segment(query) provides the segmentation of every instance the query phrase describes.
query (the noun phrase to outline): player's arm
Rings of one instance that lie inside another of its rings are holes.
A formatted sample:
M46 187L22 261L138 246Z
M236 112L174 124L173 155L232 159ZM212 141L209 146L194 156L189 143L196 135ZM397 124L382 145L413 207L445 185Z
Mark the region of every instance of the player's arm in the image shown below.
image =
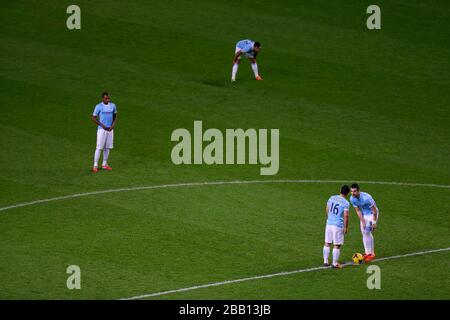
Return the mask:
M328 219L329 206L327 202L325 214L326 214L326 219Z
M91 118L93 122L100 126L105 130L109 129L103 124L99 121L96 115L92 115Z
M108 131L110 131L114 129L116 123L117 117L117 113L113 113L113 121L111 127L110 126Z
M240 49L235 55L233 59L233 64L237 63L238 61L238 59L243 53Z
M376 229L377 226L376 223L378 216L378 209L375 204L371 208L372 213L373 215L373 219L374 221L372 225L372 229Z
M355 207L355 210L358 216L358 217L362 224L363 228L364 230L366 226L366 224L361 211L359 208L360 207Z
M346 210L344 210L344 227L345 229L344 228L345 235L348 231L349 215L349 212L346 208Z
M369 204L373 217L372 229L376 229L376 223L378 216L378 209L374 200L371 196L369 199Z
M258 52L253 52L253 57L250 58L250 60L252 63L256 63L256 59L258 54Z

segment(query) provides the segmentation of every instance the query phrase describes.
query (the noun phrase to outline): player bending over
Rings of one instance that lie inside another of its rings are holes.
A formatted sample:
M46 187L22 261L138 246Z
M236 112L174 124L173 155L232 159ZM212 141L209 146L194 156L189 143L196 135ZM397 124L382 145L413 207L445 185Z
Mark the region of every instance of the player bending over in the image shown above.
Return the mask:
M348 230L348 216L350 203L346 199L350 191L349 185L343 185L339 195L330 196L326 206L326 214L327 220L325 234L325 244L323 248L323 252L324 266L329 266L329 257L331 244L334 245L332 256L332 267L340 269L342 265L338 263L340 252L340 248L344 242L344 234L346 234Z
M351 185L351 194L350 201L354 207L358 216L360 220L361 231L363 236L363 242L365 250L364 260L367 262L372 260L375 258L374 245L374 238L372 232L374 230L377 228L377 222L379 214L379 211L375 202L371 195L365 192L361 192L358 184L355 183Z
M98 172L98 163L100 156L102 149L103 151L103 158L102 169L109 170L113 170L107 163L108 158L110 150L113 148L114 128L117 118L117 109L114 103L110 102L110 98L108 93L104 92L102 95L102 102L96 105L92 117L92 121L98 125L97 136L97 143L94 158L94 163L92 171L95 173Z
M252 69L256 80L263 80L261 76L259 75L258 71L258 67L256 61L256 55L260 52L261 48L261 44L257 41L255 42L251 40L242 40L236 43L235 55L233 61L232 73L231 82L236 82L236 76L241 58L243 56L247 57L250 60Z

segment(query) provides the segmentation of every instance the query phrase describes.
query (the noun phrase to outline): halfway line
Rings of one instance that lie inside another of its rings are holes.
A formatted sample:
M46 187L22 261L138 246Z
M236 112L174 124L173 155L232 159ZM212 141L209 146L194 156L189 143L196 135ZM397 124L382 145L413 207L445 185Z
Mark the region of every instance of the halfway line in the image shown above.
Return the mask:
M15 204L3 207L0 207L0 211L4 211L22 207L51 202L94 195L130 191L137 191L155 189L162 189L183 187L198 186L220 185L243 184L267 184L274 183L313 184L317 184L321 183L325 184L332 183L348 183L348 181L342 180L245 180L241 181L223 181L201 182L179 183L158 185L142 186L111 189L74 194L50 198L20 203ZM395 182L371 181L359 181L359 183L364 184L390 185L397 186L422 187L441 188L450 189L450 185L445 185L425 183Z

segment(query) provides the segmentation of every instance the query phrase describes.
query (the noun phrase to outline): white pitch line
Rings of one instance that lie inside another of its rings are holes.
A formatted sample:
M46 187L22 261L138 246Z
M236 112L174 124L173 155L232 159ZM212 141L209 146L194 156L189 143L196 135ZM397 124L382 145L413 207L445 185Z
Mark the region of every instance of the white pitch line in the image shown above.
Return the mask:
M311 272L326 269L330 269L331 267L320 266L311 268L297 270L264 275L250 277L238 279L230 280L195 286L184 288L165 291L147 294L140 295L127 298L122 298L118 300L134 300L165 295L195 290L205 288L220 286L229 284L238 283L254 280L264 279L268 278L284 276L301 273ZM445 251L449 251L450 247L445 248L431 250L412 253L381 258L375 259L372 262L388 260L414 256ZM342 264L345 266L354 265L350 262Z
M226 181L200 182L182 183L158 185L142 186L111 189L80 193L44 199L37 200L15 204L3 207L0 208L0 211L4 211L26 206L30 206L38 204L83 197L87 196L118 192L147 190L197 186L223 185L240 184L267 184L274 183L315 184L321 183L325 184L330 183L347 183L352 180L343 181L345 180L244 180L242 181ZM398 186L421 187L441 188L450 189L450 185L445 185L426 183L398 182L368 181L359 181L360 184L368 184L389 185Z

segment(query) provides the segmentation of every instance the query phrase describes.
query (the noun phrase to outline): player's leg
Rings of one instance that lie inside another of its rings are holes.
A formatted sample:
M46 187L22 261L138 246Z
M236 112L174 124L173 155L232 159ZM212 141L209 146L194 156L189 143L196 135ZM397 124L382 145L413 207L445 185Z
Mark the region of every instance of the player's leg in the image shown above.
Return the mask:
M106 169L107 165L107 161L109 156L109 151L111 150L109 148L105 148L103 151L103 160L102 165L103 169Z
M113 147L113 139L114 137L113 130L106 132L106 136L105 147L103 153L103 158L102 169L108 170L112 170L112 169L108 164L108 159L110 151Z
M368 242L370 246L370 253L365 257L365 261L367 262L372 260L375 259L374 241L373 230L372 225L377 223L377 221L375 221L373 215L370 215L368 219L369 220L369 224L371 227L370 229L369 240Z
M232 74L231 81L234 82L236 81L236 76L240 62L240 59L238 59L236 63L233 64L232 70Z
M324 266L329 266L329 261L330 249L331 243L329 243L325 242L323 249L323 261Z
M239 56L236 63L233 63L232 70L231 81L234 82L236 81L236 76L238 69L240 63L241 57ZM235 55L240 49L236 47L235 51Z
M342 266L340 263L339 265L340 248L342 246L338 245L334 245L334 246L332 254L333 260L332 264L333 268L342 268Z
M258 70L258 66L255 58L249 58L251 65L252 71L253 69L254 75L256 80L263 80L261 76L259 74Z
M98 162L100 157L101 151L101 149L96 148L94 156L94 162L92 171L95 172L99 171L98 170Z
M370 232L367 231L367 225L366 228L363 228L363 224L361 223L360 222L360 227L362 235L363 244L365 252L365 254L364 256L370 253L371 249L371 246L369 234ZM366 222L367 224L367 221Z
M335 268L342 268L342 264L339 264L340 248L343 245L344 241L344 228L334 227L333 234L333 242L334 246L332 255L333 259L332 266Z
M323 249L323 262L324 266L329 266L329 263L330 247L333 240L332 237L332 233L331 226L327 225L326 227L325 234L325 241Z
M375 258L374 241L373 231L376 229L372 229L371 236L372 234L372 238L371 249L372 257L369 258L369 260L371 260ZM378 221L380 213L377 207L377 219L375 220L372 215L372 224L378 225Z
M361 230L363 237L363 243L365 251L364 260L369 261L375 257L374 254L374 240L373 235L371 231L371 226L373 222L373 220L371 216L364 216L364 217L366 224L366 228L364 229L361 222Z
M97 131L97 137L96 148L94 156L94 162L92 171L94 172L94 173L98 171L98 163L100 158L101 152L103 149L104 148L106 139L105 130L101 128L100 127Z

